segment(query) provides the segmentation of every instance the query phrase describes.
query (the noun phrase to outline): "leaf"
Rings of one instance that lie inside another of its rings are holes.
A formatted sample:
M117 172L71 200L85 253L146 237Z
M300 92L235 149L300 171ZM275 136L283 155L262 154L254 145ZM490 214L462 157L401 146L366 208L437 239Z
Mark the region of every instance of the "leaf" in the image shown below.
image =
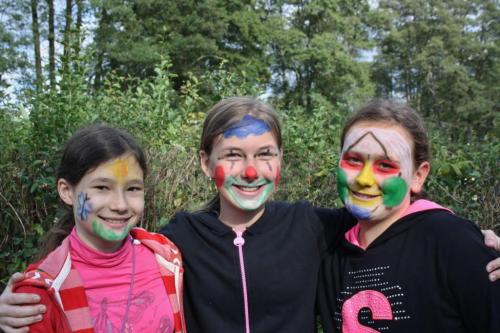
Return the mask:
M454 171L456 175L461 176L462 176L462 172L459 166L455 164L452 164L450 165L453 170Z

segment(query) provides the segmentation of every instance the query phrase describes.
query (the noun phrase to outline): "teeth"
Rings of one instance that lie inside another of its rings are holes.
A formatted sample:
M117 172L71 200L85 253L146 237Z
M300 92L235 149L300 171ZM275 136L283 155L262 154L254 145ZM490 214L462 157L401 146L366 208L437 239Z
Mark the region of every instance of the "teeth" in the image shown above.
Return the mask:
M254 192L258 190L258 188L256 187L238 187L242 190L248 192Z
M127 222L126 218L125 220L115 220L105 219L106 222L112 224L122 224Z
M378 197L378 195L373 195L365 194L357 192L353 192L354 195L359 198L364 199L372 199Z

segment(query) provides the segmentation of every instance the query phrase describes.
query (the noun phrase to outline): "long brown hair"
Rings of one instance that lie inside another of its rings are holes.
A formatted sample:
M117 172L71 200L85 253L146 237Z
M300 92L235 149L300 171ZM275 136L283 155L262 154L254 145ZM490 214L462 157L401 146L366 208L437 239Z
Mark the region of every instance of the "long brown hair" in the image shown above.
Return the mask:
M282 143L281 128L277 112L268 104L264 102L248 96L238 96L224 99L213 106L208 112L204 122L199 149L209 155L217 141L221 139L222 134L239 122L246 115L250 115L265 122L271 128L271 133L275 139L279 148L281 149ZM206 204L200 211L214 211L218 212L220 208L219 196L217 194L213 199Z
M145 177L147 172L147 165L144 153L131 134L121 130L103 125L97 124L80 129L66 143L57 172L56 179L65 179L71 186L76 186L86 174L105 162L118 157L126 153L130 153L135 157L141 168ZM68 236L75 224L73 210L65 204L66 212L65 216L61 219L47 232L38 255L38 259L42 259L58 246L59 246L64 238Z

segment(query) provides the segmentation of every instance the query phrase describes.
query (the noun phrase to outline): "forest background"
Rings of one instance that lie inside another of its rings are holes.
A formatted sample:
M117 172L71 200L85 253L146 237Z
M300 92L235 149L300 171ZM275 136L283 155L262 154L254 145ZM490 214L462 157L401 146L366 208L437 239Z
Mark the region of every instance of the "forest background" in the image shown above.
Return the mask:
M355 109L374 96L396 98L408 102L424 116L430 133L433 157L432 172L426 188L430 198L477 222L482 227L500 231L499 169L500 43L500 13L498 0L302 0L279 1L267 0L45 0L0 0L0 275L3 284L12 272L22 270L35 254L44 234L64 213L57 200L54 175L63 144L76 129L88 123L102 122L128 130L138 138L147 151L151 167L147 180L147 209L141 226L155 231L180 209L195 210L215 194L215 188L199 171L197 146L206 109L222 98L235 95L261 96L280 112L284 130L284 167L281 186L273 198L283 200L307 199L318 205L339 207L335 178L340 132L345 118Z

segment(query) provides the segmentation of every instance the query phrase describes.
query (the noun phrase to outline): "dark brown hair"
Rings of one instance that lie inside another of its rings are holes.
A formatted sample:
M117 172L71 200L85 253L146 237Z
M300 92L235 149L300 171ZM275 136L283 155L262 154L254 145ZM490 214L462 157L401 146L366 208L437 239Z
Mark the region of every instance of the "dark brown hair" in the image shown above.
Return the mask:
M133 155L139 164L145 177L147 170L147 165L145 156L142 150L135 140L134 137L125 131L103 125L97 124L80 129L66 143L57 172L56 179L65 179L71 186L76 186L85 175L93 170L103 163L118 157L124 154L129 153ZM72 208L66 206L67 210L66 215L60 220L48 231L38 256L39 259L43 258L60 245L63 239L68 236L75 224Z

